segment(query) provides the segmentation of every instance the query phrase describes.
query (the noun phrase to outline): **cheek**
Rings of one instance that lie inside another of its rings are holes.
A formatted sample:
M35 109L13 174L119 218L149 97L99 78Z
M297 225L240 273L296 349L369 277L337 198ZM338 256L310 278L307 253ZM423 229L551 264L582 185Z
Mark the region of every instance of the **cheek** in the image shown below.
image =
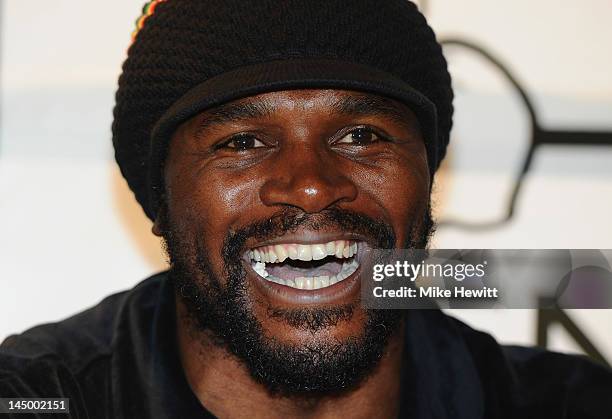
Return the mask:
M429 199L429 173L426 161L416 158L406 158L388 159L378 164L365 167L358 171L356 177L364 201L374 203L377 207L378 213L383 212L385 220L391 224L397 236L398 243L403 242L410 227L416 222L421 222L426 210Z
M247 174L215 169L203 166L195 170L191 169L183 170L166 179L168 183L168 201L175 219L185 220L192 230L201 232L204 236L204 242L211 253L215 255L219 252L224 239L241 215L248 214L255 205L254 199L258 195L253 192L256 188L254 177Z

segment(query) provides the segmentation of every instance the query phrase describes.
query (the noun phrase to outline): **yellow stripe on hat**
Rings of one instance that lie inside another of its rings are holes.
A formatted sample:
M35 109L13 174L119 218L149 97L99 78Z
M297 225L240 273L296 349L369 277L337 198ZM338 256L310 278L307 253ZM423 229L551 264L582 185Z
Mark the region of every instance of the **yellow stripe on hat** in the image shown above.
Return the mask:
M153 14L158 4L168 0L151 0L144 5L142 11L142 15L137 19L135 24L136 28L132 33L132 43L136 38L141 29L144 27L144 23L148 17Z

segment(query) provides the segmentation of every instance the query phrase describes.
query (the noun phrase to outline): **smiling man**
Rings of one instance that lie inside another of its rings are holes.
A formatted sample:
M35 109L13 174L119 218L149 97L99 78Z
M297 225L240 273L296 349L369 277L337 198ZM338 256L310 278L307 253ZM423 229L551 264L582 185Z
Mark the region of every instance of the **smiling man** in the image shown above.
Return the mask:
M112 135L117 161L129 185L166 246L171 268L60 323L40 326L7 339L0 348L0 397L69 397L71 416L81 418L339 418L609 418L610 372L585 360L536 350L502 348L491 338L435 310L367 310L359 302L364 253L374 248L426 248L433 229L429 203L433 177L445 153L452 121L452 87L440 46L416 6L407 1L169 0L146 4L120 77Z
M178 305L186 324L178 330L188 378L193 388L201 388L202 403L215 405L214 396L222 397L227 388L209 376L214 370L231 372L233 390L241 383L265 401L264 390L286 395L337 392L355 387L365 376L372 374L393 334L395 351L388 353L387 367L376 373L366 386L373 401L389 391L391 368L401 357L399 314L389 311L367 312L359 305L360 258L367 249L396 246L424 248L432 225L429 216L429 174L426 150L416 117L410 109L397 101L370 94L339 90L295 90L262 94L215 107L182 124L173 135L165 165L163 208L157 214L155 232L165 238L173 269L171 275L182 295ZM248 391L250 404L259 399ZM236 358L222 357L228 349ZM208 371L199 370L198 365L206 365ZM263 385L253 388L253 379ZM389 413L397 408L389 404Z

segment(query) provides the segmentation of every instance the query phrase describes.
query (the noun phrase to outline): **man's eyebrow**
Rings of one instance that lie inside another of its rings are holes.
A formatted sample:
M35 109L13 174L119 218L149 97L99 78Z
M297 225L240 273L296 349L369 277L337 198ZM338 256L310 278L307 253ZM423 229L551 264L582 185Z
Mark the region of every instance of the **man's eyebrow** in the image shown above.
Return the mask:
M227 123L243 121L248 119L261 118L273 115L274 109L268 101L254 101L252 102L241 102L224 104L209 110L199 123L197 130L199 131L213 127L213 126Z
M363 94L337 97L331 100L329 104L330 112L350 116L379 116L396 122L411 130L415 129L415 117L396 105L390 100L386 98ZM272 103L266 100L248 101L223 104L208 111L198 124L197 132L222 124L242 121L252 119L268 117L274 114L275 108Z
M393 103L391 100L382 97L367 95L352 95L350 96L344 96L334 100L331 104L332 111L345 115L372 116L378 116L386 118L398 123L412 130L417 122L414 116Z

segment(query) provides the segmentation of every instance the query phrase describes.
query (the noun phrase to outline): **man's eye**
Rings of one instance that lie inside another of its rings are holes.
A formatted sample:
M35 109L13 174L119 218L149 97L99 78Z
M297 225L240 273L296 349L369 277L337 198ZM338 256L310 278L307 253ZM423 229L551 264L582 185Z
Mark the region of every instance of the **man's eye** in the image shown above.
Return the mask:
M232 138L220 145L220 148L228 148L233 149L238 151L242 151L257 148L265 147L265 144L252 135L241 135Z
M338 140L335 144L346 144L359 145L364 146L384 139L370 129L366 128L358 128L353 130Z

